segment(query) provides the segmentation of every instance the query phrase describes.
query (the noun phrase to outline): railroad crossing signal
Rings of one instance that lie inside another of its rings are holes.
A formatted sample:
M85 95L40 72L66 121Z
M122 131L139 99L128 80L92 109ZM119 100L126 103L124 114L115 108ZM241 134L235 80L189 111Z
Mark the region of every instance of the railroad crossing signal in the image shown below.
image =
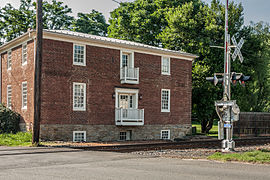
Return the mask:
M235 61L236 57L238 56L240 60L241 64L243 61L243 57L241 51L240 51L244 43L244 41L242 37L237 45L237 43L235 38L234 36L230 39L232 39L232 42L235 48L235 50L232 56L233 61Z

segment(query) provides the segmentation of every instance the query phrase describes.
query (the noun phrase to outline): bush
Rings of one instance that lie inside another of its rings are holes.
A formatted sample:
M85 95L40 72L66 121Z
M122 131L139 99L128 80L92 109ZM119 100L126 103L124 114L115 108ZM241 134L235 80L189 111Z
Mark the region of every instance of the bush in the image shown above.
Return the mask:
M5 133L17 133L20 129L19 124L21 116L17 113L4 106L3 104L0 104L0 134Z

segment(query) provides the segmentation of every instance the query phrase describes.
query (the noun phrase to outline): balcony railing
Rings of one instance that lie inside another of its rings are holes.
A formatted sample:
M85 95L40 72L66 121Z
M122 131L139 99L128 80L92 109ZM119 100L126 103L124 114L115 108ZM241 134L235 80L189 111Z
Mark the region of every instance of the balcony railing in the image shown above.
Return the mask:
M122 84L125 83L134 84L138 84L139 82L139 68L134 68L122 67L120 70L120 79Z
M140 126L144 125L144 109L128 109L116 108L115 111L115 121L116 125L127 126Z

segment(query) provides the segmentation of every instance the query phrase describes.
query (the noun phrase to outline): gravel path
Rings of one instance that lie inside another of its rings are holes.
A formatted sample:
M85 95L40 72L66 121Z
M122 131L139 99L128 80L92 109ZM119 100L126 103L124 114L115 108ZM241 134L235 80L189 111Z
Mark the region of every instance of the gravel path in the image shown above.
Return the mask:
M132 152L132 154L136 154L140 155L149 156L168 157L172 158L191 159L205 159L216 152L221 152L221 149L208 149L203 148L199 149L185 149L181 150L175 149L162 150L152 151L142 151ZM255 146L251 146L239 147L235 148L235 152L242 153L240 152L245 152L255 150L265 149L270 150L270 144L264 144L266 145Z

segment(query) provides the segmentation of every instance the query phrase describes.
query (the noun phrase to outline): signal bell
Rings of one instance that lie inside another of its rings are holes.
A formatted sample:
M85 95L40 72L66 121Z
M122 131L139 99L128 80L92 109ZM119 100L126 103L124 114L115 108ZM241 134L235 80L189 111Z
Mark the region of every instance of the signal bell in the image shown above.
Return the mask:
M222 83L223 82L223 78L217 78L217 77L215 74L214 77L206 77L206 80L214 83L215 87L218 83Z

